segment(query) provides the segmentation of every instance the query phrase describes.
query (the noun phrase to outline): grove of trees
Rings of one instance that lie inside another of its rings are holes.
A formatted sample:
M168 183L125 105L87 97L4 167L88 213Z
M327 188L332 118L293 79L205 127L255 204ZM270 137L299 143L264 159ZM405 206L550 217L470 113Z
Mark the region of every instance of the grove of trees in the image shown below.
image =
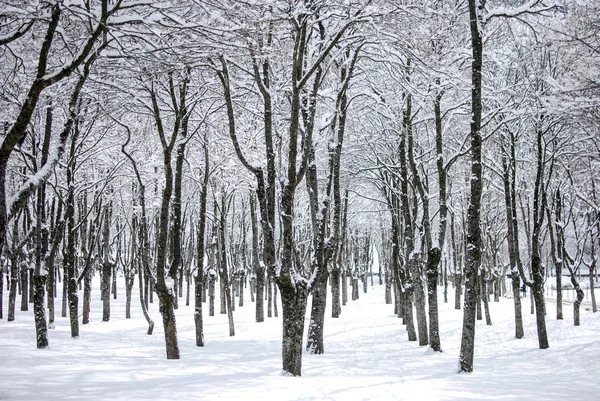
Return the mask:
M596 259L600 248L600 61L600 5L594 0L551 1L543 0L262 0L73 0L39 1L1 0L0 13L0 317L13 321L19 293L21 311L33 307L38 348L48 347L57 313L69 318L72 337L86 336L80 325L88 324L93 276L100 275L104 321L110 320L110 302L118 280L124 279L129 315L134 285L140 286L140 305L151 335L155 324L147 306L159 302L168 359L180 358L176 312L180 302L193 303L197 346L211 346L203 331L203 314L214 315L218 284L220 314L228 314L229 334L235 336L234 308L243 306L244 290L254 303L257 324L282 312L282 365L284 374L301 376L303 352L325 353L326 303L332 302L332 318L343 317L344 306L375 280L386 286L386 299L405 326L408 340L443 351L437 308L451 283L456 293L456 308L464 311L459 371L473 371L476 319L492 324L488 303L508 294L514 303L516 339L524 337L522 290L530 291L540 349L549 348L545 319L563 319L563 289L575 290L574 325L582 324L579 312L587 286L595 313ZM546 310L547 287L556 295L556 312ZM381 270L373 271L373 253L377 253ZM306 313L310 314L306 343L303 338ZM58 290L63 292L63 305L54 305Z

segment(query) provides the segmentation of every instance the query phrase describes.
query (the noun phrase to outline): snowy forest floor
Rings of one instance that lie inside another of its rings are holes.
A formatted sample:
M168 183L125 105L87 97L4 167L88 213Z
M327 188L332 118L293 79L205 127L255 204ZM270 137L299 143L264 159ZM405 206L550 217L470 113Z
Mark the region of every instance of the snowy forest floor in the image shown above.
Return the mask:
M564 305L565 321L555 320L555 303L548 303L547 321L550 349L538 350L534 315L529 315L529 299L524 300L525 339L514 339L513 300L504 298L498 303L490 302L493 326L486 326L484 321L477 321L474 372L470 374L456 374L462 323L462 311L454 309L453 290L446 305L440 293L440 324L443 353L435 353L429 348L407 341L406 331L393 312L393 305L384 304L384 286L376 285L345 306L339 319L330 318L330 298L325 326L325 355L303 355L302 378L281 376L281 318L268 318L260 324L254 322L255 307L246 290L244 307L237 307L234 313L236 337L228 337L227 316L218 314L208 317L208 307L204 307L205 348L195 347L193 306L185 306L185 299L180 299L180 307L176 312L181 360L166 360L163 328L156 301L149 310L155 323L154 335L146 335L147 326L141 312L136 287L132 304L132 319L125 319L125 291L119 287L119 298L111 301L111 322L101 322L102 305L99 300L98 281L94 281L91 324L80 326L80 338L71 340L68 318L57 317L56 328L49 332L50 347L41 351L35 348L35 332L32 312L19 312L20 296L17 300L16 321L6 322L7 291L4 298L4 319L0 320L0 399L21 400L234 400L563 400L573 398L580 400L600 400L600 313L593 314L586 306L582 307L581 327L573 327L572 305Z

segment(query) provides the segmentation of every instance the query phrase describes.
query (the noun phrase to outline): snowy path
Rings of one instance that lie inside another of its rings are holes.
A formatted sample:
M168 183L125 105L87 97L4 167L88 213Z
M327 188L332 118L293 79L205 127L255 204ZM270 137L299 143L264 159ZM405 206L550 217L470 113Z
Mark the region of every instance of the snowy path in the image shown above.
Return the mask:
M156 323L155 335L145 335L146 326L134 294L133 319L124 320L124 290L113 304L110 322L101 323L101 306L96 285L92 308L92 324L80 327L80 339L70 339L68 319L58 317L56 328L50 332L50 349L36 350L32 312L17 312L15 322L0 321L0 399L23 400L228 400L497 400L600 400L600 315L582 309L582 327L572 327L572 308L565 306L565 321L556 321L553 317L554 306L549 304L547 321L551 349L538 350L534 318L524 306L525 339L513 339L512 299L502 299L500 303L491 303L493 326L486 326L484 321L478 321L476 341L475 372L471 374L456 374L463 312L454 310L452 296L447 304L440 304L441 339L444 353L438 354L407 340L401 321L394 316L392 306L383 304L383 287L377 285L359 299L346 305L339 319L326 319L325 355L305 355L303 359L303 377L297 378L280 376L281 318L272 318L261 324L254 323L254 305L246 292L246 306L235 310L236 337L228 337L226 315L204 316L206 348L197 348L194 341L193 308L182 306L177 312L181 360L168 362L165 356L163 330L156 304L152 305L152 316Z

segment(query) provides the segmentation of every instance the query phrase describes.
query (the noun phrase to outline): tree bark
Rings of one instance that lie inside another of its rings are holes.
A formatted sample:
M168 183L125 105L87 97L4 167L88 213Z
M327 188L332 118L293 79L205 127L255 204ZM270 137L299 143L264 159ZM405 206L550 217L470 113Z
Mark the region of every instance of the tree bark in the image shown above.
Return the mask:
M481 251L482 247L480 225L480 217L482 186L482 168L481 161L482 147L481 126L482 104L482 72L483 52L482 23L480 15L482 11L480 1L475 0L468 1L473 59L471 69L472 76L471 99L471 120L470 124L471 160L470 196L467 219L467 245L465 275L465 295L462 336L459 360L459 372L473 372L473 366L475 339L475 318L477 297L478 273L481 262Z
M206 253L205 243L206 229L206 217L209 177L209 153L207 141L205 140L203 145L204 155L204 167L202 191L200 195L199 216L198 230L196 251L197 259L197 270L194 279L194 316L195 328L196 346L200 347L204 347L203 317L202 302L202 297L204 293L204 279L205 275L204 266L204 261Z

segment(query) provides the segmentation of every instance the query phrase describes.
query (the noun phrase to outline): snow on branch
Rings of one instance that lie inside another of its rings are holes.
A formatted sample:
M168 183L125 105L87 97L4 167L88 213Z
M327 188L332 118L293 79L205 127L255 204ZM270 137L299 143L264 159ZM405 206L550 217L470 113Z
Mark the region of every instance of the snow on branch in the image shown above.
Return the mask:
M527 14L538 14L555 9L558 5L553 2L547 4L542 0L531 0L519 7L510 8L502 7L496 7L490 10L482 17L482 21L484 24L494 18L499 17L509 18L521 16Z
M7 209L9 218L17 213L21 206L32 193L38 187L48 179L52 174L56 166L61 158L65 148L65 142L63 142L61 137L61 141L56 145L51 153L47 162L39 171L32 176L24 183L21 186L17 192L7 200Z

